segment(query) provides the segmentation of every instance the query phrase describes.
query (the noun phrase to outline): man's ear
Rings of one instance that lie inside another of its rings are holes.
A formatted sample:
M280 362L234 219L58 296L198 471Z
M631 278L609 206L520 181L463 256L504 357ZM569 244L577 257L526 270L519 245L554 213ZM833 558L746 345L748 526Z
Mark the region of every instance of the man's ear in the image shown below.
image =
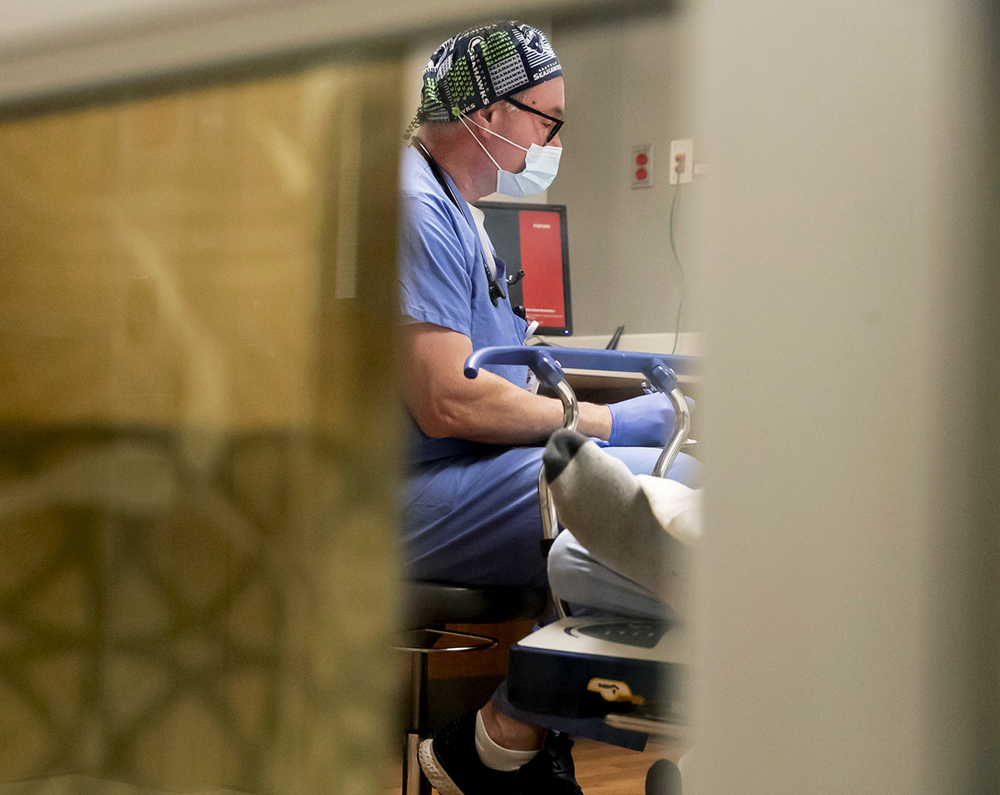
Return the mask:
M499 101L476 111L470 115L479 123L487 127L492 127L496 122L496 116L502 112Z

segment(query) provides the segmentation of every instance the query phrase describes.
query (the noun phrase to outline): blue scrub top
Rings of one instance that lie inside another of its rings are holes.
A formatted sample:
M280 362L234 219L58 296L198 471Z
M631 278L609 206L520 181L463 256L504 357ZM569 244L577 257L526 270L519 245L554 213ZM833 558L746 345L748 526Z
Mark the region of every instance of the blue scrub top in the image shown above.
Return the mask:
M461 206L461 212L449 198L422 156L411 148L404 148L401 159L401 198L399 272L402 314L416 321L430 323L459 332L471 340L473 351L488 346L523 344L528 323L514 314L508 298L499 300L495 307L490 300L482 247L469 207L449 176L444 175ZM412 455L415 462L422 463L457 455L497 450L492 446L455 438L433 439L422 432L413 421L416 438ZM524 366L492 365L486 369L523 388L527 388L528 368ZM503 263L497 259L498 278L504 278Z

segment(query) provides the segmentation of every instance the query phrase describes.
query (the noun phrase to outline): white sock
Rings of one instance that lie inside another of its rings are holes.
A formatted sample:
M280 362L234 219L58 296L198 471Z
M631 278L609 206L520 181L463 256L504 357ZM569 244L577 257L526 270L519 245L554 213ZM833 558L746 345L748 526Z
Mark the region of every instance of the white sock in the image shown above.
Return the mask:
M552 495L560 520L592 555L613 569L656 593L677 612L684 613L686 605L686 571L690 561L691 549L701 534L701 493L679 483L664 479L633 475L622 461L608 454L579 434L560 429L551 437L543 458Z
M489 768L503 772L512 772L517 770L536 756L540 750L522 751L507 749L497 744L489 737L480 710L477 714L476 725L476 748L481 761Z

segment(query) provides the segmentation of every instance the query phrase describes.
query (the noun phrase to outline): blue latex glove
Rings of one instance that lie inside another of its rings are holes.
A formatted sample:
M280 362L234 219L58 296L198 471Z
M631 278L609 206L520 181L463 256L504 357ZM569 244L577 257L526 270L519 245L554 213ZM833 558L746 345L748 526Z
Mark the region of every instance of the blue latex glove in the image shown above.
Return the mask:
M674 429L675 412L668 396L659 392L655 392L608 405L612 416L612 427L609 442L610 446L637 447L663 447ZM690 409L694 409L694 401L686 397Z

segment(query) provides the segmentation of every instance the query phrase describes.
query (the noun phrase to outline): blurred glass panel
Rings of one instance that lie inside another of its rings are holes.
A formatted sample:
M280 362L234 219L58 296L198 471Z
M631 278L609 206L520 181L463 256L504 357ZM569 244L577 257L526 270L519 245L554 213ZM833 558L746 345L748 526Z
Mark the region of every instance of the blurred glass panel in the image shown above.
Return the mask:
M394 488L398 463L397 399L393 384L395 315L395 219L400 70L396 63L367 63L67 111L0 123L0 627L0 793L133 791L293 793L381 791L395 682L392 652L396 573Z

